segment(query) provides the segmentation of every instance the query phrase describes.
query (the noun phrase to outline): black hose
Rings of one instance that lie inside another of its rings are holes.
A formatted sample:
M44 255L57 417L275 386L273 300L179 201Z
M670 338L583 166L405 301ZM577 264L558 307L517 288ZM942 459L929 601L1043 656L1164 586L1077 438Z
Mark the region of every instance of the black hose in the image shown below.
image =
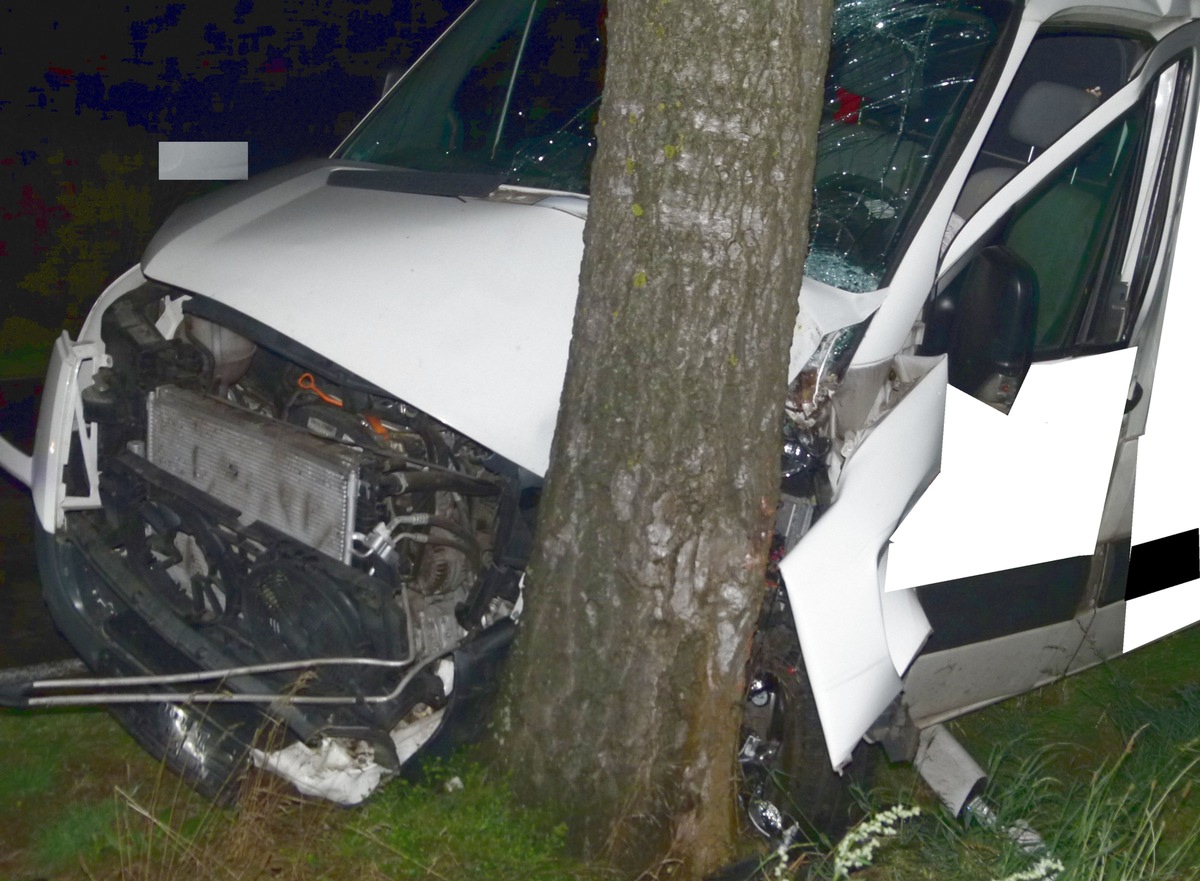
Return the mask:
M384 474L379 482L391 492L402 493L428 492L441 490L471 496L494 495L500 493L500 487L493 482L452 472L436 471L400 471Z

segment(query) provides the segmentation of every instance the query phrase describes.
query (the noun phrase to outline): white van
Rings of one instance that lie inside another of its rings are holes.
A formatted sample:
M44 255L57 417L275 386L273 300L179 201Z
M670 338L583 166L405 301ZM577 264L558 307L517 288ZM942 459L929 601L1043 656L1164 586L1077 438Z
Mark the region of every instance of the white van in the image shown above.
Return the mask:
M2 460L33 489L46 598L57 624L97 675L135 678L86 683L141 743L212 796L227 790L266 715L285 723L287 746L250 755L308 792L355 804L418 752L471 733L511 638L567 359L603 65L602 0L477 0L386 95L330 159L294 165L228 188L179 209L155 236L142 259L101 294L78 337L57 340L31 461L6 445ZM777 612L799 637L803 665L786 641L750 671L743 763L751 818L778 832L774 769L802 778L834 774L866 736L909 758L935 723L1097 663L1200 619L1197 489L1190 376L1200 198L1184 199L1197 112L1200 4L1181 0L846 0L838 5L817 165L812 241L791 357L794 386L782 440ZM824 735L821 757L788 748L801 726L818 724L794 703L798 684ZM43 683L8 699L33 705L80 700ZM798 667L808 678L785 684L778 670Z

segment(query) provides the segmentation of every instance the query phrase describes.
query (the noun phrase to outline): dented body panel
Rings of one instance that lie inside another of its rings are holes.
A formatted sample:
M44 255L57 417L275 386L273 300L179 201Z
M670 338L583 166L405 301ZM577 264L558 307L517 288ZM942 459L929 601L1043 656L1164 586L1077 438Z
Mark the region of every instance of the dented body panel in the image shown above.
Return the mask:
M911 390L883 416L848 461L842 473L833 505L780 564L796 616L798 633L834 766L844 765L861 736L900 691L902 672L928 632L919 610L886 607L894 632L886 625L883 583L887 562L887 543L896 526L936 475L941 449L941 426L946 390L946 364L942 359L914 366L920 371ZM896 659L889 647L905 649Z
M445 421L537 474L545 472L566 362L582 248L582 220L563 211L498 201L457 199L334 185L336 172L350 170L345 163L329 161L302 168L272 186L224 205L214 199L180 210L149 245L142 267L146 277L213 298L262 322ZM522 241L537 241L536 251L519 246L512 233L519 226Z

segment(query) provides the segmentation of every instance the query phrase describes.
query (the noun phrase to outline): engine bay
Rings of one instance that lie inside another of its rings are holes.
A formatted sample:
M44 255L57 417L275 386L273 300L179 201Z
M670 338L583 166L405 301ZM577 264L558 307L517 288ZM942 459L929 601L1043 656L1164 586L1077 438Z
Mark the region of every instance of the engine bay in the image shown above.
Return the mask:
M101 329L108 358L81 395L84 420L97 426L96 471L82 455L71 455L64 477L68 492L91 496L97 479L101 509L68 513L65 532L91 563L93 588L76 603L120 648L93 653L90 664L133 676L219 670L240 671L209 686L287 726L282 748L252 750L256 762L284 774L303 790L353 804L371 791L359 781L344 792L346 775L376 780L392 774L436 732L462 678L454 668L494 661L506 648L517 611L540 480L401 401L251 320L211 302L150 281L106 310ZM243 730L240 738L249 746L259 734Z

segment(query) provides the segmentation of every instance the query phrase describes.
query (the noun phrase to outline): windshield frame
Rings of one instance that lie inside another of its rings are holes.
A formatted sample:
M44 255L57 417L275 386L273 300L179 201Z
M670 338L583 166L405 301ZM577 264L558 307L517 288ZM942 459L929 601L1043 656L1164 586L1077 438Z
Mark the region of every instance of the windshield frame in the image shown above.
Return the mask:
M914 240L926 221L934 204L941 194L953 171L963 159L964 153L984 117L1006 69L1024 19L1026 0L1011 0L1011 9L980 69L979 75L939 158L935 163L911 211L910 218L892 246L894 256L880 280L880 290L890 287ZM939 256L939 275L941 260L944 254Z

